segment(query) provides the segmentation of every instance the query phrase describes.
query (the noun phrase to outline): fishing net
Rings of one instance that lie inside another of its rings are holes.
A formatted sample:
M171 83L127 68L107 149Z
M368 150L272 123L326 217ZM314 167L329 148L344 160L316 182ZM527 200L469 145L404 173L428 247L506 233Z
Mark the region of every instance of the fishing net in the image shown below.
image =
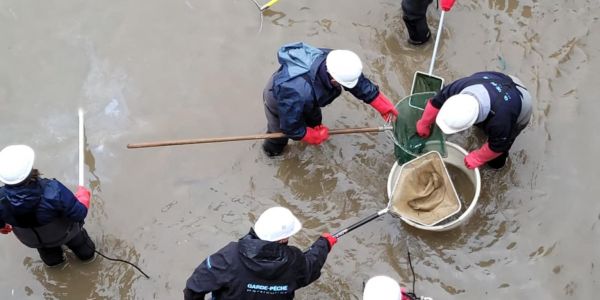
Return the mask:
M391 210L395 213L414 222L427 226L431 226L441 222L457 213L461 210L461 203L453 184L444 162L438 152L431 151L402 165L400 172L395 185L391 200Z
M416 134L416 123L420 118L428 99L432 98L436 92L425 92L423 93L416 93L406 97L399 101L396 105L398 112L398 117L393 125L393 139L395 144L394 151L395 156L399 163L402 164L415 158L421 155L426 145L427 151L437 151L444 157L446 156L445 141L443 134L439 128L434 124L432 127L432 134L427 138L422 138Z

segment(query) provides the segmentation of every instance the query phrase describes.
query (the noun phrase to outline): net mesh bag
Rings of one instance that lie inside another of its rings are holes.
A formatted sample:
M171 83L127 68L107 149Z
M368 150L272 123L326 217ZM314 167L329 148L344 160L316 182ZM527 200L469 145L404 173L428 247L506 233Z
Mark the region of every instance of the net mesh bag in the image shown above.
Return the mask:
M416 133L416 122L420 119L428 99L432 98L436 92L427 92L423 93L416 93L406 97L399 101L395 106L398 111L398 117L393 125L394 153L400 165L415 158L422 154L425 148L428 151L438 151L442 156L446 157L445 145L445 141L442 131L434 124L432 127L432 134L427 138L421 138Z
M439 153L432 151L406 163L402 166L392 195L391 204L391 210L395 213L414 222L427 226L431 226L443 221L459 212L461 208L461 203L445 165Z

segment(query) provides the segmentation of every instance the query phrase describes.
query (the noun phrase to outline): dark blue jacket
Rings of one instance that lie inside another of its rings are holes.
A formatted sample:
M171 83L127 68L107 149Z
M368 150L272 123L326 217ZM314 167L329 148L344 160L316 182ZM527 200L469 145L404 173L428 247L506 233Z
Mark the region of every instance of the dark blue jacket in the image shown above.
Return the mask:
M487 118L482 122L475 125L483 129L487 136L490 149L496 152L507 152L510 148L521 128L517 124L517 120L521 111L521 92L515 87L517 86L508 75L497 72L478 72L468 77L462 78L451 83L443 88L431 101L433 106L439 109L447 99L454 95L458 94L467 87L478 84L482 84L486 89L490 97L490 104L491 110Z
M232 242L214 254L210 256L199 265L187 281L184 296L186 300L204 299L206 294L212 293L212 299L220 300L293 299L296 290L308 285L320 277L320 271L326 260L329 250L328 241L321 237L304 253L298 248L279 243L259 240L252 231L237 242Z
M320 108L329 104L342 93L342 88L332 86L326 69L325 58L332 49L318 48L302 43L295 43L282 46L278 53L278 59L281 66L273 75L273 94L278 103L278 109L280 121L280 127L285 134L292 139L299 140L304 137L307 124L305 118L320 118ZM369 104L378 95L379 91L378 87L365 77L361 75L356 86L351 89L346 89L357 98Z
M35 227L48 224L60 218L65 218L74 222L80 222L84 220L87 214L87 208L76 199L73 193L58 181L54 179L40 179L21 186L6 186L0 187L0 227L2 227L7 223L14 226L21 227ZM33 215L35 218L22 218L27 215Z

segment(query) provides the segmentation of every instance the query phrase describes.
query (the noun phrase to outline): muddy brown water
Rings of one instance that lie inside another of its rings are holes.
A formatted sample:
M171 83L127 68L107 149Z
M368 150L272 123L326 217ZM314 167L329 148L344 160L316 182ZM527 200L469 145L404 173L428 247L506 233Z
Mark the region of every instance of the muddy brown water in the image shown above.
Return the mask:
M248 0L220 1L191 0L173 1L0 1L0 144L28 143L38 151L36 165L46 176L57 178L74 189L77 182L77 106L86 109L86 181L95 195L85 226L103 253L137 262L152 277L149 281L128 266L101 259L83 266L71 257L63 270L45 268L34 250L25 248L11 236L0 236L0 299L180 299L186 278L205 257L246 233L261 211L276 204L288 207L301 219L305 228L290 241L304 249L324 231L336 231L386 206L386 178L393 163L393 144L384 134L336 136L318 148L294 142L282 158L270 159L261 154L259 141L128 150L126 143L261 133L265 128L261 96L266 80L277 67L276 49L284 43L301 40L318 46L353 49L364 59L364 71L392 99L398 100L408 92L415 70L428 71L433 42L421 48L408 46L399 1L328 1L282 0L264 14L264 29L257 35L260 20L256 7ZM411 287L406 251L410 248L416 277L416 293L439 299L497 299L502 298L593 299L599 290L600 212L597 153L600 137L595 132L599 110L597 95L600 43L599 27L600 5L599 1L460 0L446 16L435 73L449 81L485 69L517 74L531 90L535 100L533 121L514 144L507 167L499 171L483 170L480 204L467 224L446 233L418 231L389 214L341 238L329 256L320 280L297 292L297 299L360 299L363 282L373 275L386 274ZM382 125L377 113L347 94L324 110L324 123L331 128ZM470 151L482 143L477 131L451 138ZM439 13L432 4L428 14L431 28L438 28Z
M464 171L457 167L451 164L446 164L446 168L450 177L451 181L461 202L461 211L464 212L469 206L472 202L475 194L476 186Z

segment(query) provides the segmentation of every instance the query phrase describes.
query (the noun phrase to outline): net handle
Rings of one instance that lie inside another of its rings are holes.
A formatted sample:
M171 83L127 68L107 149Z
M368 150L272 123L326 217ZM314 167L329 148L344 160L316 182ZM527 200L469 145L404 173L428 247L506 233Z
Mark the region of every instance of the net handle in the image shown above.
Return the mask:
M386 208L374 213L355 223L346 228L342 229L332 235L337 238L338 238L360 227L385 214L389 211L389 206Z

